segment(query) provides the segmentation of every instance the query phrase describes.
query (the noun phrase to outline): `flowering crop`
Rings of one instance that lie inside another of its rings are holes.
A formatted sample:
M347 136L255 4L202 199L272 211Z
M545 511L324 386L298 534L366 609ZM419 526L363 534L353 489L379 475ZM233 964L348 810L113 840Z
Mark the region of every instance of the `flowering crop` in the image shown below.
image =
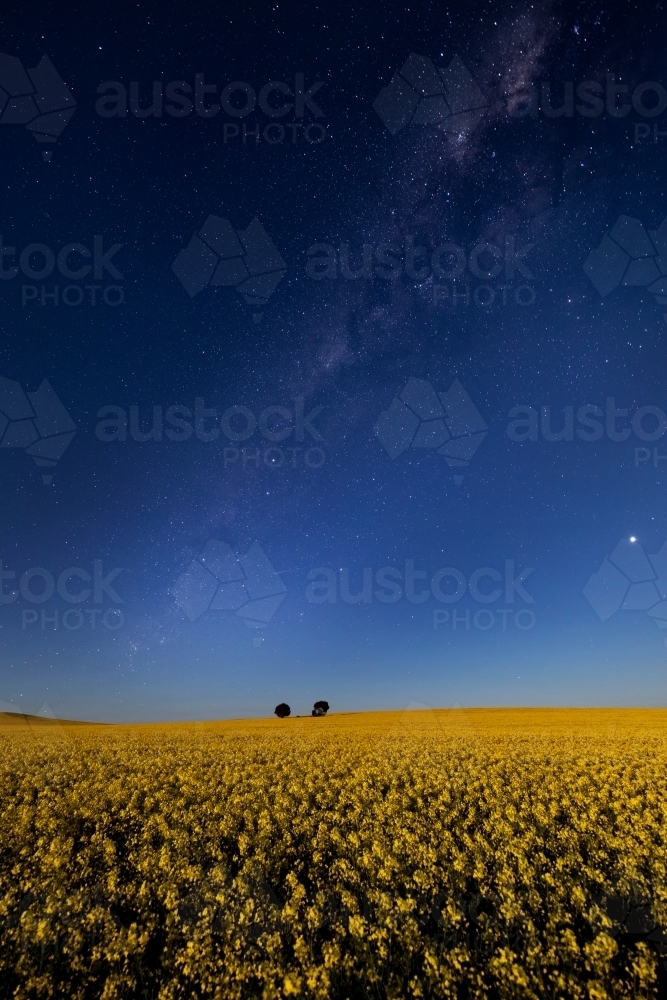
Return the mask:
M74 1000L302 998L588 998L658 997L663 990L663 956L667 951L667 712L660 710L479 710L421 711L212 723L128 726L0 725L0 994L4 997Z

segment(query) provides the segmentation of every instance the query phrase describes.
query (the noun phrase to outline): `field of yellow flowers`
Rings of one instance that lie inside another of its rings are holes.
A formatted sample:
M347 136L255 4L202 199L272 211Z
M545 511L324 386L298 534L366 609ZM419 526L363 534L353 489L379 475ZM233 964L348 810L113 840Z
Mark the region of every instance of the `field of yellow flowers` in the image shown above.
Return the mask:
M529 710L479 709L365 714L196 724L92 726L34 722L18 715L0 722L0 997L76 1000L173 1000L257 998L464 998L617 998L666 996L664 957L667 953L667 710Z

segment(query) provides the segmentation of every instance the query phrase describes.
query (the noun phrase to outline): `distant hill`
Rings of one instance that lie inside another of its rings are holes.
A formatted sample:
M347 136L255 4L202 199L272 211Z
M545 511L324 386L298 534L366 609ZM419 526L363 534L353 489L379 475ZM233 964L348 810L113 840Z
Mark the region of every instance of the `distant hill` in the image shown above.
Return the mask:
M0 712L0 728L4 727L41 726L58 726L63 725L86 726L91 724L76 720L58 719L24 713L4 712Z

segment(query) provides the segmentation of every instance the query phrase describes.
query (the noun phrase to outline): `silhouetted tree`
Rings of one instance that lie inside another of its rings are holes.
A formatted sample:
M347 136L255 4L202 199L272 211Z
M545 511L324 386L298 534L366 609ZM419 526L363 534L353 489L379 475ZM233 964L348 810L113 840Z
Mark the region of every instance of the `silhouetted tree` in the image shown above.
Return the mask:
M312 712L312 716L325 716L329 709L329 703L323 700L319 700L314 703L314 707Z
M278 718L284 718L289 716L291 712L290 706L285 703L281 703L276 706L274 713Z

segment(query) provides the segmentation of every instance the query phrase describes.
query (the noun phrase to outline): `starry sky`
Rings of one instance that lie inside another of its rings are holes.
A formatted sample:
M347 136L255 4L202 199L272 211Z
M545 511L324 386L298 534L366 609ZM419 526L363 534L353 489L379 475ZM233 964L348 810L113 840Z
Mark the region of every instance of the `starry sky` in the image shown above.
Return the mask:
M3 16L0 91L0 323L0 470L0 709L105 721L221 718L268 715L281 700L303 715L322 697L337 711L445 705L663 705L667 694L667 556L667 390L665 379L667 241L665 179L667 76L662 4L518 3L250 4L233 1L219 10L200 4L39 5ZM64 429L36 392L45 380L77 429L56 464L38 464L33 438L52 439ZM62 87L46 73L29 74L46 54Z

